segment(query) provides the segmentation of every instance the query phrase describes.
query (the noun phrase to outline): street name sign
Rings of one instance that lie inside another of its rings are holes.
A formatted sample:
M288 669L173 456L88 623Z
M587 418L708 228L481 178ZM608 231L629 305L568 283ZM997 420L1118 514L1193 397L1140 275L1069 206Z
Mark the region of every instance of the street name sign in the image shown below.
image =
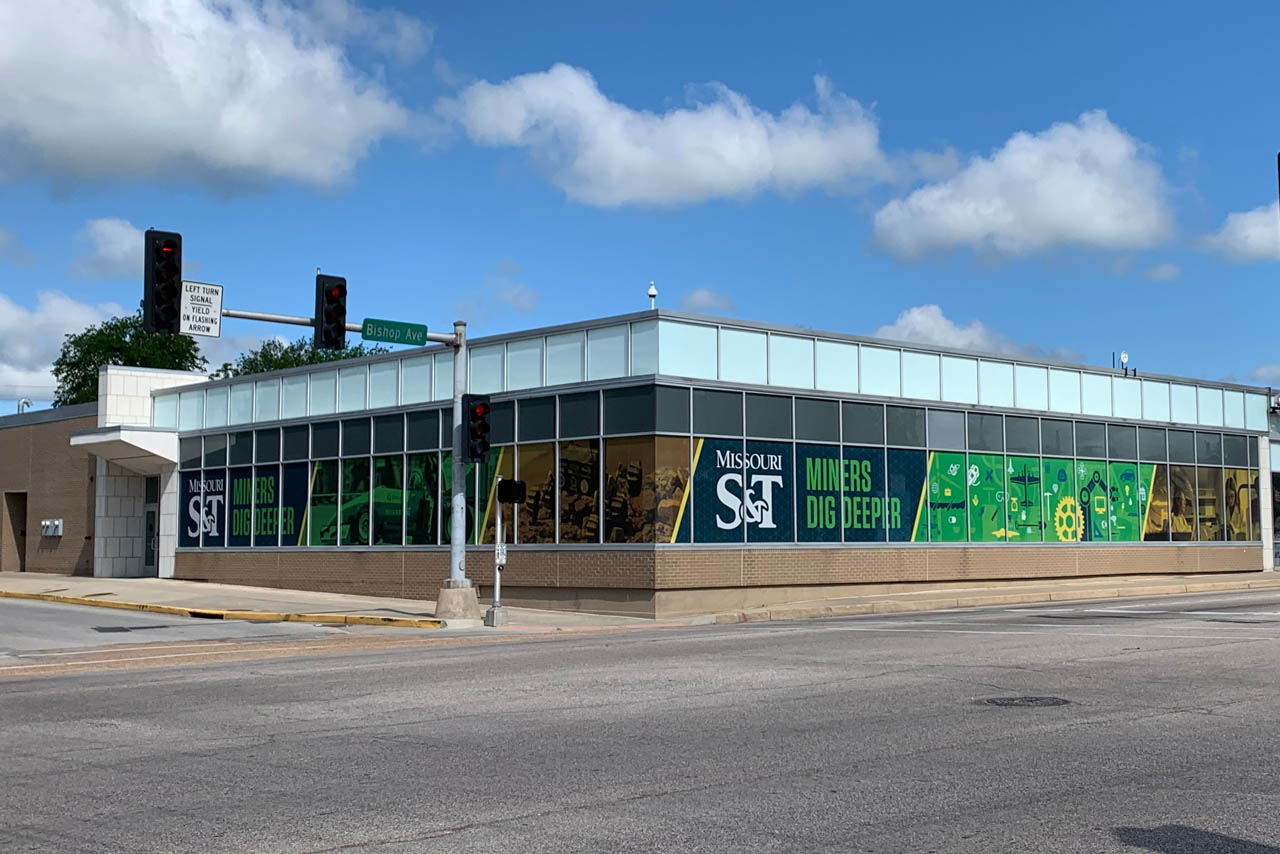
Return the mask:
M365 318L362 325L362 339L370 341L397 344L423 345L427 343L428 327L423 324L369 318Z
M195 335L215 338L220 337L220 325L222 313L223 287L219 285L183 280L180 304L180 333L186 335Z

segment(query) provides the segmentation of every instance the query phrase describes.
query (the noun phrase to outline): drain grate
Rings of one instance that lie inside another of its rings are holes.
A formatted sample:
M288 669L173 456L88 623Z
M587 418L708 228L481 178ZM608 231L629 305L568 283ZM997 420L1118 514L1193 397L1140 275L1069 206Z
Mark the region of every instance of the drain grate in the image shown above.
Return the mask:
M1018 697L998 697L979 700L980 704L1000 707L1019 708L1039 708L1061 706L1071 703L1070 701L1062 698L1049 696L1022 696Z

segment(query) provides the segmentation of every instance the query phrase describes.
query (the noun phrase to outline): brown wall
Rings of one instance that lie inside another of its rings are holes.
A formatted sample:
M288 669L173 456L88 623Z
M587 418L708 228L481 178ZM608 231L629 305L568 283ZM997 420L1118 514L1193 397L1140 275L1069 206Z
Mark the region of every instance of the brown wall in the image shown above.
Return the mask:
M95 428L96 415L0 428L0 493L26 492L27 499L26 571L91 575L93 570L94 458L85 451L69 446L70 433ZM12 531L4 508L0 506L4 519L0 526L0 571L17 571L20 565ZM40 537L40 519L61 517L64 521L63 537Z

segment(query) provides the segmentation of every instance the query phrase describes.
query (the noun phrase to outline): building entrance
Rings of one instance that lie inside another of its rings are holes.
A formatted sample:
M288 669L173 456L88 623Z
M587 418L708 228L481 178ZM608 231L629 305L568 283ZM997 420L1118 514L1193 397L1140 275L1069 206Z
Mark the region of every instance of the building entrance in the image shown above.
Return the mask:
M26 571L27 492L5 492L4 499L3 535L0 539L0 569L7 571Z

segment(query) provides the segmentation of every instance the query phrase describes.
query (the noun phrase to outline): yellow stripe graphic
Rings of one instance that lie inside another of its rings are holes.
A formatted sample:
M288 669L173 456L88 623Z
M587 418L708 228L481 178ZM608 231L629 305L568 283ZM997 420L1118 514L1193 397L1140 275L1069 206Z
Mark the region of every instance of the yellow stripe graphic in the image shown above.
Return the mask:
M320 463L316 462L313 466L308 488L308 494L301 523L297 545L304 545L303 540L305 537L309 546L309 536L308 521L310 506L310 499L314 489L314 482L319 469Z
M934 459L934 452L930 452L927 460L926 475L922 484L922 488L912 532L912 542L917 542L918 528L921 514L924 510L927 498L927 490L928 482Z
M686 485L670 540L671 544L676 542L692 489L694 475L696 471L704 440L699 438L696 445L689 479Z

